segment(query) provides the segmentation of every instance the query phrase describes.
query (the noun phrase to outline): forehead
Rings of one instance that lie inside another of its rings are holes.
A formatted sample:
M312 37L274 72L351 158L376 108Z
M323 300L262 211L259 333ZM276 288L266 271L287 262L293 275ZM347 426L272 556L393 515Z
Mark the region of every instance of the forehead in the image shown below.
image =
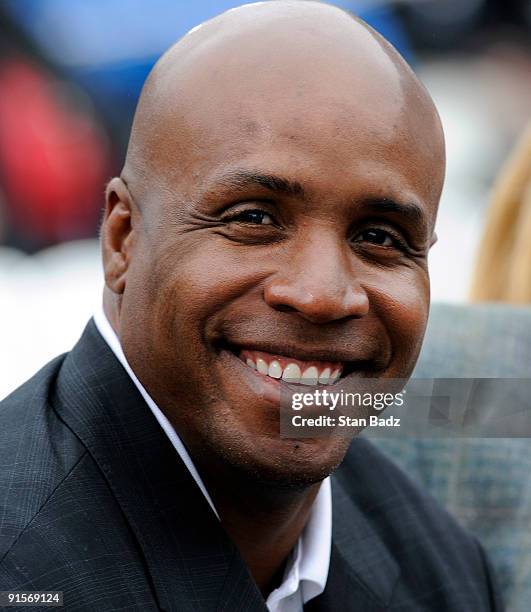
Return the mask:
M347 44L336 48L324 36L316 46L310 34L297 37L298 44L286 49L285 39L273 40L270 32L263 40L242 36L219 45L216 54L209 46L191 50L178 64L178 69L169 68L159 88L157 109L148 137L148 149L153 151L152 170L170 191L200 189L229 167L246 167L291 178L318 192L347 182L358 186L371 185L373 189L416 192L416 198L434 208L439 196L443 170L442 147L436 115L430 105L405 79L404 73L374 39L364 33L363 40L350 36Z
M169 192L187 193L196 201L203 191L226 187L224 177L235 169L244 169L287 178L302 185L306 194L319 198L337 195L350 199L366 197L387 197L392 199L417 201L427 209L427 216L433 220L442 182L442 163L436 146L425 133L420 133L401 109L394 106L390 108L387 100L377 104L359 104L359 100L346 101L333 92L329 95L319 93L302 101L280 98L267 103L262 99L247 98L235 107L229 100L222 102L205 120L198 108L194 108L195 122L186 139L168 140L167 154L159 160L164 183Z

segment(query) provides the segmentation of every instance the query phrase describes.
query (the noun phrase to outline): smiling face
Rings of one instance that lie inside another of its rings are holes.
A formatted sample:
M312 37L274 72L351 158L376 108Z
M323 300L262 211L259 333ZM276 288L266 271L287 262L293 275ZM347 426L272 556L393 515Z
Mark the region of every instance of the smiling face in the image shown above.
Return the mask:
M427 97L402 65L365 29L331 8L313 4L308 13L298 17L295 33L282 37L286 16L272 29L266 10L261 21L270 38L251 30L244 14L244 26L227 37L222 27L206 33L211 46L188 43L177 64L171 54L156 71L138 111L123 183L119 178L109 184L107 213L102 232L107 285L115 294L115 326L133 370L178 431L201 471L225 465L258 480L288 485L314 483L329 474L341 461L348 442L343 436L300 441L279 438L279 390L285 377L309 384L333 383L339 376L408 377L417 358L427 320L429 297L427 262L444 169L442 141L438 119ZM315 25L315 10L335 36L331 48L305 21ZM353 70L352 57L364 60ZM244 46L245 59L237 51Z

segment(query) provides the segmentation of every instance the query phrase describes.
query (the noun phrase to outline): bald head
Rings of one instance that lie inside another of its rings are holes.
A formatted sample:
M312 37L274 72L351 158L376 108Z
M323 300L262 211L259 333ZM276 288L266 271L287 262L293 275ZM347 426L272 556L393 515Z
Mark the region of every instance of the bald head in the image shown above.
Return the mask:
M368 26L337 7L317 2L280 0L246 5L231 10L195 28L166 52L153 69L143 89L134 120L123 177L138 192L161 182L174 181L193 166L198 171L197 162L204 161L210 148L229 141L234 154L249 136L269 140L281 137L300 124L303 131L310 122L316 129L323 125L340 133L355 123L363 128L357 136L391 141L398 136L434 159L442 156L443 142L438 115L430 98L409 67L393 47Z

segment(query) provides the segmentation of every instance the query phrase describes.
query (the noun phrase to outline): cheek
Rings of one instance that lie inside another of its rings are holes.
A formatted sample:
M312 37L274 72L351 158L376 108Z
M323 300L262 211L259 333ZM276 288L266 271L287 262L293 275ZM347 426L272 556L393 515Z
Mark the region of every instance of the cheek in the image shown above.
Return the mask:
M148 289L153 310L154 324L163 337L191 341L192 337L198 340L204 341L208 332L234 300L253 290L268 272L263 269L265 260L254 253L244 253L240 245L227 245L226 240L215 236L202 235L198 232L197 236L190 236L166 247L163 253L154 253L149 272L146 276Z
M390 342L392 348L394 361L399 362L402 368L412 368L419 353L428 317L430 293L428 273L422 269L403 268L399 271L387 272L381 276L378 283L373 283L365 288L370 294L371 307L378 317Z

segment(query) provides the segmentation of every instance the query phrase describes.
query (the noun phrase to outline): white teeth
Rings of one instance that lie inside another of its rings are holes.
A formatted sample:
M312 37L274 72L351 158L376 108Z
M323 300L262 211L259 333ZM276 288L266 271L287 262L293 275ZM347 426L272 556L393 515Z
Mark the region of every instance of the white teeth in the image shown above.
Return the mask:
M270 363L268 370L268 376L278 379L282 376L282 368L279 362L275 360Z
M302 374L300 381L301 384L310 385L316 385L318 378L318 371L315 366L311 366L305 370Z
M247 356L245 363L251 368L256 370L261 374L269 376L276 379L281 379L293 383L297 383L311 386L319 384L333 384L339 379L342 369L337 367L333 372L330 367L326 367L320 374L316 366L307 367L301 375L301 369L298 364L291 362L283 369L279 361L274 359L269 365L262 357L257 357L255 362L253 358Z
M267 364L266 361L261 358L257 358L256 365L257 369L259 373L267 375L269 369Z
M318 379L319 384L327 384L329 381L331 372L331 368L328 367L323 370Z
M331 375L330 378L330 383L334 383L339 378L341 373L341 369L337 368L339 369L334 370Z
M282 379L291 382L295 383L299 383L301 375L301 371L298 365L294 363L289 363L284 370L282 377Z

